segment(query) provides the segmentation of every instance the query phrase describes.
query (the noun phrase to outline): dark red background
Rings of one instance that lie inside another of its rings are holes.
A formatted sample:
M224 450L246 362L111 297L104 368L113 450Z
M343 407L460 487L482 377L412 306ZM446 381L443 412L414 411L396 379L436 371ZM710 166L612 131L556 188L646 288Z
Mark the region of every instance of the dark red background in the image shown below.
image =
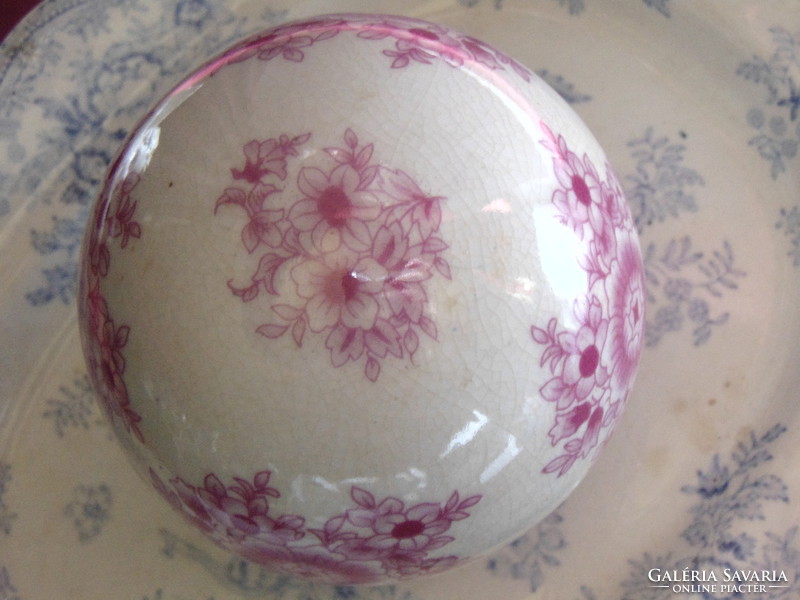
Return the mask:
M0 40L2 40L7 34L40 0L0 0Z

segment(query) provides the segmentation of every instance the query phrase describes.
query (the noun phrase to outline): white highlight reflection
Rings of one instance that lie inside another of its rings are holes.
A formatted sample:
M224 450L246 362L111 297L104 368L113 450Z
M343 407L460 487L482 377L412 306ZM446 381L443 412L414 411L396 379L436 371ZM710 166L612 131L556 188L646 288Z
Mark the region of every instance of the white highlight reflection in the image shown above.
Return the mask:
M481 484L488 482L501 471L522 451L518 444L515 436L509 434L508 442L505 448L500 455L495 458L481 474L479 479Z
M457 448L464 446L471 442L478 433L488 422L488 417L476 410L472 410L476 420L470 421L465 427L453 436L444 452L439 457L443 459Z
M574 299L584 297L588 288L588 276L577 257L581 256L581 241L576 233L558 221L555 207L548 205L539 205L534 208L536 214L534 219L539 257L545 280L550 286L555 297L569 304L564 306L564 316L572 314L572 303Z

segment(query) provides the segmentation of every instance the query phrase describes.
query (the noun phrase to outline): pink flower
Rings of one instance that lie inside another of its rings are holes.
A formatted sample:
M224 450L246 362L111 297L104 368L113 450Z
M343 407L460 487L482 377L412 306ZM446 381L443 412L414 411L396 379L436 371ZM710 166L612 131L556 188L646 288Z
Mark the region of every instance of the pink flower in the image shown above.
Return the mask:
M477 39L467 36L463 36L460 41L463 47L469 54L473 60L493 70L502 69L502 66L498 61L493 49L481 41Z
M439 229L442 217L441 205L442 197L430 196L424 193L412 178L402 171L396 170L382 169L380 173L380 189L391 198L398 201L398 206L405 212L397 219L403 223L405 231L410 231L414 226L418 227L422 240L427 240Z
M441 535L451 527L451 520L443 516L439 503L421 503L406 509L404 503L397 498L389 497L373 508L360 508L347 511L347 520L358 528L368 530L368 537L360 539L354 544L344 544L353 552L359 554L390 555L397 552L424 553L440 548L452 541L454 537Z
M608 370L602 362L608 327L608 321L603 315L602 306L598 298L593 296L588 306L584 310L584 316L577 315L582 323L577 332L564 335L558 342L561 347L554 365L560 365L560 373L545 384L541 389L544 399L555 403L558 413L569 408L576 402L581 402L609 386Z
M571 227L583 239L585 225L596 231L603 231L603 208L601 202L601 183L597 171L588 156L581 161L577 155L563 146L564 155L554 158L555 174L561 187L553 193L552 201L561 214L561 221ZM559 136L559 143L563 140Z
M422 317L427 301L427 295L422 283L432 277L432 261L419 254L425 246L410 248L407 234L397 221L388 226L383 226L376 233L371 255L387 269L386 283L384 294L393 316L407 319L414 323L418 323Z
M609 322L603 317L603 308L598 298L593 296L587 309L583 324L574 335L571 345L571 353L565 360L562 376L567 384L575 387L575 399L584 400L591 394L595 387L604 387L608 380L608 374L601 361Z
M275 29L272 33L259 41L258 59L267 61L281 55L286 60L294 62L302 62L305 57L301 49L310 47L317 42L332 38L341 31L346 22L339 19L318 19L313 21L309 20L301 24L288 24Z
M645 308L644 287L644 271L638 246L633 234L629 232L625 239L620 241L617 260L612 264L611 272L606 282L606 290L609 300L611 316L609 331L609 338L612 362L612 374L614 385L620 389L626 389L632 385L641 352L644 336L644 312Z
M342 324L338 324L329 334L326 339L325 346L330 351L331 362L334 367L341 367L349 361L357 361L363 354L365 346L364 331L359 328L353 328L347 327Z
M375 324L379 309L378 295L382 292L387 273L385 268L372 258L362 257L342 247L335 251L306 259L291 269L291 276L295 283L298 295L307 300L305 307L310 329L317 333L341 324L347 328L367 330L372 328Z
M289 212L288 218L294 227L303 234L310 234L313 247L322 250L330 250L338 246L340 241L352 249L358 251L366 250L371 244L372 240L367 223L377 218L381 212L381 206L373 193L361 188L360 174L349 165L345 164L337 167L328 175L316 168L303 168L298 175L298 187L304 198L293 205Z

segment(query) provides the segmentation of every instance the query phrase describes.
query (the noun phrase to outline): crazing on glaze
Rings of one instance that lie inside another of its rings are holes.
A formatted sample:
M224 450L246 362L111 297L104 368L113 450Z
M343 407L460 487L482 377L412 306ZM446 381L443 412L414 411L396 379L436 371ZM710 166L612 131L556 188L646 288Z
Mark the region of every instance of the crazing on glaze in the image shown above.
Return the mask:
M226 485L215 474L208 474L198 487L175 477L166 482L151 468L150 474L153 485L165 499L216 542L255 563L268 564L275 570L333 584L376 582L389 577L401 579L444 570L461 561L454 555L432 557L429 553L442 549L454 540L451 529L455 522L467 519L470 515L468 510L478 504L483 496L478 494L463 498L455 490L445 502L421 502L410 506L397 497L377 498L367 490L352 485L350 492L352 507L328 519L321 528L313 528L302 515L275 514L270 505L271 500L282 496L278 489L270 486L271 471L260 471L250 479L234 478L234 484Z
M423 339L436 341L440 335L428 304L427 287L437 279L453 278L446 255L449 246L440 231L443 198L419 187L412 174L373 158L378 149L347 128L338 146L328 147L315 164L299 168L293 178L289 166L315 132L250 140L242 145L243 156L230 170L232 182L214 201L213 213L236 208L245 218L239 239L247 254L259 257L249 282L226 281L231 293L242 301L265 300L272 315L253 332L271 340L287 337L301 350L307 344L324 345L334 369L352 362L363 365L363 376L375 383L385 360L405 360L412 364ZM543 472L564 476L578 460L588 459L606 440L627 399L642 346L644 310L643 272L634 223L625 205L620 185L607 164L601 174L587 155L580 157L542 122L542 145L552 153L552 165L559 187L551 195L558 225L569 229L586 248L579 266L585 271L590 291L574 303L572 317L580 327L568 329L554 317L529 329L533 344L541 346L540 364L552 377L541 387L542 400L555 408L549 440L562 453L544 467ZM274 515L269 502L281 493L269 485L269 470L226 486L216 474L208 474L201 485L193 485L178 476L163 479L151 468L151 481L163 497L214 540L245 557L289 573L337 583L372 582L439 571L462 561L460 557L437 552L452 542L451 525L468 517L482 494L462 498L456 490L446 500L408 505L398 497L377 498L370 490L352 486L352 508L328 518L323 527L312 527L303 515ZM128 324L115 322L100 288L112 264L112 255L145 238L136 214L135 190L140 176L130 172L100 200L87 246L80 301L87 337L89 368L112 422L143 444L141 417L130 403L125 378L125 348L132 331ZM345 32L370 42L391 38L394 46L383 50L388 68L399 69L440 60L455 68L468 60L496 70L508 69L527 81L531 73L509 58L471 38L438 27L400 19L374 21L327 19L313 25L286 25L238 50L235 59L303 61L308 48Z
M294 182L287 182L287 162L312 135L282 136L261 141L253 140L244 145L245 166L230 169L236 185L227 188L216 202L215 211L228 204L243 209L248 219L241 232L241 242L249 254L260 253L257 269L245 287L229 281L232 292L246 303L266 293L274 319L259 326L256 332L271 340L288 334L299 348L313 336L329 353L331 366L340 367L350 362L362 363L365 377L374 382L379 377L383 360L391 358L413 362L422 338L437 340L437 327L429 309L426 288L434 277L450 278L450 267L444 255L448 245L439 234L444 198L424 192L409 174L373 162L374 144L362 144L355 132L347 128L340 146L326 148L327 164L302 167ZM301 199L282 209L284 196L297 196Z
M140 179L138 174L130 173L98 202L94 216L94 222L87 237L86 256L80 285L79 304L80 318L86 325L85 351L88 367L97 396L114 426L121 427L141 442L145 441L139 425L142 417L132 408L124 377L126 362L123 354L130 332L130 325L116 323L109 311L108 304L101 290L101 281L107 277L111 264L111 245L116 244L123 252L132 239L139 239L142 234L141 225L134 219L137 203L131 196Z
M580 459L587 459L604 443L626 402L632 384L644 340L644 274L635 228L618 181L607 164L602 175L586 154L582 158L569 149L566 139L541 124L546 136L542 143L553 154L553 166L560 187L553 192L552 202L558 211L557 219L586 243L588 249L580 265L586 272L590 287L586 297L575 302L572 315L579 326L568 330L554 316L548 323L530 327L533 340L543 347L539 363L550 371L551 377L540 389L543 399L556 407L555 421L549 432L552 446L561 446L562 453L544 467L543 472L563 475Z
M476 63L493 70L513 72L525 81L531 81L531 72L516 60L475 38L432 23L396 16L377 19L373 16L352 14L345 17L324 17L314 21L308 20L299 24L291 23L274 28L265 36L244 42L242 46L231 49L237 63L255 57L260 60L269 61L279 57L292 62L302 62L308 48L343 34L355 34L359 39L373 41L394 40L393 48L384 48L381 53L392 61L388 65L394 69L406 68L413 64L430 65L440 60L452 67L456 68L468 63Z

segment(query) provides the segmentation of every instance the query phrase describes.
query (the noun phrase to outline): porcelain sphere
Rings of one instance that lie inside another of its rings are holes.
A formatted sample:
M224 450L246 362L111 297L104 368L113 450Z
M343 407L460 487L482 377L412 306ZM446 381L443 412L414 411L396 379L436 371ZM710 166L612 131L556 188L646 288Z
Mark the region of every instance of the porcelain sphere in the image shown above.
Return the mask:
M598 144L572 110L530 70L483 42L432 23L381 15L334 15L282 25L240 43L190 76L151 111L130 137L109 172L84 238L79 304L84 350L97 394L134 465L164 498L219 545L278 571L333 583L379 583L443 571L508 541L551 512L579 482L610 434L630 394L643 339L643 271L637 235L618 182Z

